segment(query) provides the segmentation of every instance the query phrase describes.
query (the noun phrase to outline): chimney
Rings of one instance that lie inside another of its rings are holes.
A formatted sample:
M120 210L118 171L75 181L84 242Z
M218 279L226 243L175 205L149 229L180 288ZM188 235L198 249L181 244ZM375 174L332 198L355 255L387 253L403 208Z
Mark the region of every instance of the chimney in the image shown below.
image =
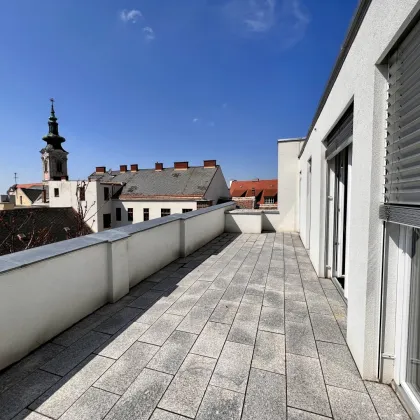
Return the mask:
M163 169L163 163L157 162L155 164L155 171L162 171Z
M123 173L127 172L127 165L120 165L120 172Z
M106 167L104 166L100 167L96 167L96 173L105 173L106 171Z
M187 170L188 168L188 162L174 162L174 169L179 170Z
M252 188L252 196L255 196L255 188Z
M138 170L138 164L131 164L131 172L137 172Z
M216 160L204 160L204 167L207 168L215 168L216 166Z

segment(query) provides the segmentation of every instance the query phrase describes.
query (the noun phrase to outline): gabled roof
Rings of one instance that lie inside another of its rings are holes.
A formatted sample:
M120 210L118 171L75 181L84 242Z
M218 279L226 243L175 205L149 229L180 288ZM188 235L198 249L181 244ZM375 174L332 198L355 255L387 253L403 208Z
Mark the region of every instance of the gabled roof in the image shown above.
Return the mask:
M162 198L181 199L185 198L202 199L206 192L218 168L206 168L202 166L197 166L182 170L177 170L173 168L164 168L161 172L154 169L139 169L138 172L131 172L121 173L118 171L111 171L104 174L100 174L94 173L88 178L97 180L101 182L125 183L119 195L119 199L152 199Z
M42 195L42 189L25 188L21 188L21 191L27 196L29 200L33 203Z
M13 242L14 252L24 250L27 246L29 237L34 236L34 245L39 246L64 240L73 237L92 233L92 231L85 223L81 223L77 212L72 208L29 207L25 208L16 208L9 210L0 211L0 255L2 255L10 253L11 236L13 236ZM21 240L16 236L21 233L27 237ZM67 231L63 228L68 228Z
M261 180L257 180L233 181L230 188L230 193L232 198L239 197L251 197L255 196L258 204L262 204L264 200L264 197L274 197L277 195L278 187L277 179L265 180Z

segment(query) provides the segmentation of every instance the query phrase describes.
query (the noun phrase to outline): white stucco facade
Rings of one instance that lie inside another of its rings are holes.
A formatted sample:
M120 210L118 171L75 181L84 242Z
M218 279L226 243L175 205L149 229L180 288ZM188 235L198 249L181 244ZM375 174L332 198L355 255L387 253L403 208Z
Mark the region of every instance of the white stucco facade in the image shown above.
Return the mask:
M303 242L309 253L314 267L320 277L331 276L331 239L328 235L331 230L331 216L328 212L331 192L327 190L329 168L325 155L326 148L324 141L350 105L354 105L353 134L349 164L350 177L347 188L347 213L345 250L346 268L346 283L344 292L348 303L347 341L359 370L365 379L389 381L395 379L392 369L394 363L386 362L384 371L378 372L382 356L379 352L381 336L381 296L383 237L383 223L378 214L380 205L383 201L384 167L387 106L387 55L410 24L420 8L419 2L415 0L400 0L397 6L393 0L373 0L369 7L322 109L314 124L300 157L298 147L290 151L293 155L289 162L281 156L289 152L287 143L278 142L279 162L279 205L280 215L294 214L282 208L282 195L289 197L288 209L297 206L298 213L295 217L295 230L299 231ZM390 291L394 290L394 297L387 296L390 301L388 318L394 319L385 325L385 329L392 330L395 326L395 314L392 310L392 303L395 299L395 284L390 280ZM393 347L389 342L396 341L395 333L390 333L387 338L391 356ZM294 176L292 165L298 160ZM290 188L292 184L297 187L294 191ZM395 268L395 263L390 268L391 273Z

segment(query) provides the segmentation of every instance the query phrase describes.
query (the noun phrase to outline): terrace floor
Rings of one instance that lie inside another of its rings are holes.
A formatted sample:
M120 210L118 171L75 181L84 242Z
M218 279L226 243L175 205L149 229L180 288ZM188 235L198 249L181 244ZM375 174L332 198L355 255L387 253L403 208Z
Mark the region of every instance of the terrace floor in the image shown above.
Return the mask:
M359 419L403 420L409 419L390 387L361 380L345 341L346 307L335 287L329 280L317 278L298 234L222 234L190 256L176 261L137 285L117 303L106 305L0 374L0 419L23 419L36 420L127 419L178 420L189 418L204 420L230 419L257 420L286 419L290 420Z

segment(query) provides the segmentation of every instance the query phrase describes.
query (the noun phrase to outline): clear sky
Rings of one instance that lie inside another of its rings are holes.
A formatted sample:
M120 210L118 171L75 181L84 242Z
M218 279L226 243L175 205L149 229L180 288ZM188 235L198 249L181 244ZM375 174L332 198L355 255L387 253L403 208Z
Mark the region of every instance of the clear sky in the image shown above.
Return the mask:
M13 183L13 173L18 172L18 183L41 181L40 149L45 145L41 137L48 132L49 98L54 96L61 134L67 139L63 146L69 153L69 174L71 179L81 179L94 171L95 166L117 169L120 164L138 163L141 168L153 167L157 160L171 167L174 161L188 160L191 165L200 165L204 159L217 159L227 179L275 178L277 173L277 138L305 136L356 7L356 0L12 0L3 1L0 6L0 183L1 194Z

